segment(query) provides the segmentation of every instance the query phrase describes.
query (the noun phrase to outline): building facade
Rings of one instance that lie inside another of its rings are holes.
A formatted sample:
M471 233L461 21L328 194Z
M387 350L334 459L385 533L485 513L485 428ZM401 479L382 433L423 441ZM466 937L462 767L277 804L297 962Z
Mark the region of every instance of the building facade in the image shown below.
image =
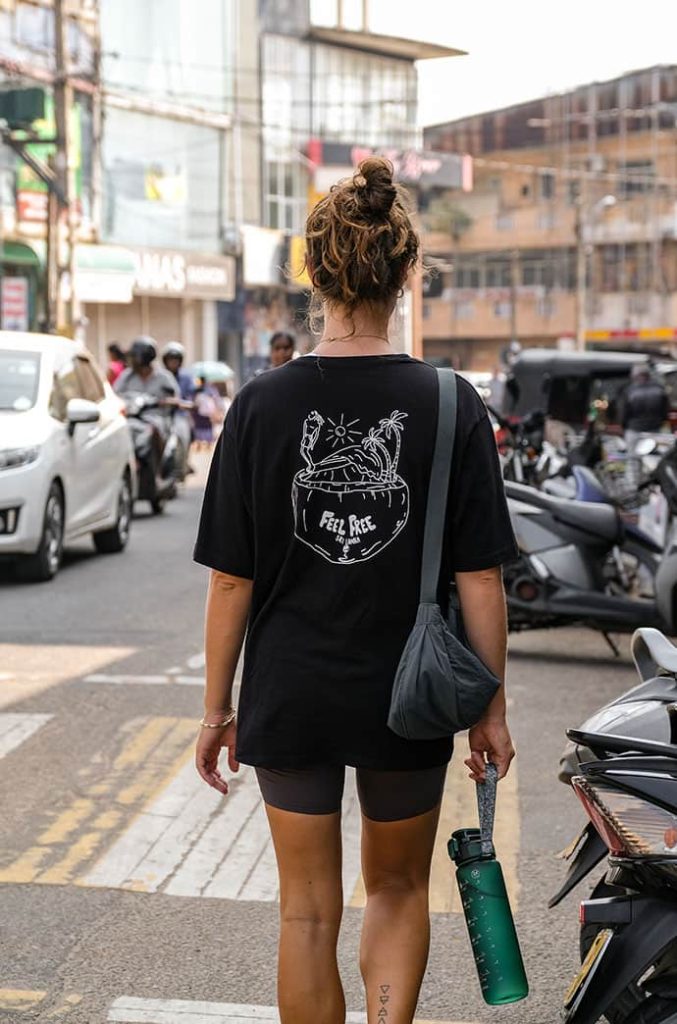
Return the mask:
M305 326L309 283L302 270L304 224L309 208L339 179L351 173L357 160L370 152L386 152L392 156L420 152L421 136L417 124L417 60L448 55L457 52L431 43L379 34L371 30L368 0L351 3L326 0L264 0L260 4L260 30L262 230L248 232L244 262L245 310L244 359L247 374L266 364L271 333L276 329L294 329L302 349L310 343Z
M425 218L427 251L438 260L438 273L429 281L429 295L424 301L424 343L426 355L472 369L492 369L512 339L527 345L677 346L677 67L656 67L509 108L425 129L425 146L445 152L472 154L475 169L473 194L449 196L429 208Z

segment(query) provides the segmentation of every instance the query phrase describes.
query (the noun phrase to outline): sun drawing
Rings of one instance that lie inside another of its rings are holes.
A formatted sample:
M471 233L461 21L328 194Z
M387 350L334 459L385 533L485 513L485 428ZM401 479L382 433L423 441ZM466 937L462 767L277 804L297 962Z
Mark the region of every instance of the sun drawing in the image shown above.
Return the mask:
M326 418L331 425L327 433L327 439L333 448L340 444L347 443L351 443L362 436L362 431L351 428L359 422L359 418L345 423L343 412L339 421L335 422L330 417Z

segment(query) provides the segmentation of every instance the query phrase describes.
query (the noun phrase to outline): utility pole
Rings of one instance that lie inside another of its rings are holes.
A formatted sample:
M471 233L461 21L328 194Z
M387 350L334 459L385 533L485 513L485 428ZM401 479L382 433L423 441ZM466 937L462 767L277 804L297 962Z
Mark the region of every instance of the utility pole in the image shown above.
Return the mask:
M519 341L518 335L517 310L518 306L519 268L519 249L512 249L510 255L510 323L511 341Z
M582 187L579 183L575 198L575 229L576 251L576 301L575 305L576 341L576 348L580 351L585 351L586 343L586 262L585 243L583 227L583 204Z
M65 200L65 219L68 259L66 267L62 264L63 246L62 230L64 215L59 215L56 233L57 261L57 291L56 304L58 327L64 327L69 334L74 334L79 318L79 310L75 292L77 224L75 206L75 189L71 131L71 122L73 111L73 92L69 76L68 21L66 9L66 0L54 0L55 28L55 58L54 105L57 142L55 160L55 169ZM67 272L69 277L68 302L64 303L63 279Z

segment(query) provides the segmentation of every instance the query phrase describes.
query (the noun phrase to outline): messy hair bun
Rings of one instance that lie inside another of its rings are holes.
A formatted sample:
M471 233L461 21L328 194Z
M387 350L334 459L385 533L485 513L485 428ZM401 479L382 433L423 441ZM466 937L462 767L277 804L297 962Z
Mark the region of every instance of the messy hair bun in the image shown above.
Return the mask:
M419 241L411 223L404 191L393 180L393 168L389 161L379 157L370 157L361 162L355 174L333 186L329 193L311 211L306 224L306 260L316 293L325 301L343 306L350 315L362 302L391 306L403 286L408 274L418 259Z

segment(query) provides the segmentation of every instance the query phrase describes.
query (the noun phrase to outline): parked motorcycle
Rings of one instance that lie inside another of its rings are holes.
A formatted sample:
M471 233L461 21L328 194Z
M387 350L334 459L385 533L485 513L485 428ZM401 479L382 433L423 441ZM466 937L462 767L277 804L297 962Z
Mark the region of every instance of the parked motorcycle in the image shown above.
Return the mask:
M164 509L165 503L176 495L176 482L179 441L173 425L173 417L161 411L161 403L156 397L141 392L122 396L134 446L137 466L137 499L149 501L154 514L160 514Z
M581 907L581 970L565 995L565 1024L594 1024L603 1014L611 1024L674 1024L677 1020L677 708L677 649L655 629L639 629L633 637L632 652L642 683L594 715L581 729L568 732L571 741L562 757L560 778L571 783L591 821L567 852L571 862L565 883L549 904L555 906L608 855L608 872Z
M618 650L608 634L614 632L631 632L640 626L652 626L670 633L674 631L677 612L677 549L674 545L666 551L647 536L628 537L618 511L610 505L559 499L520 484L505 482L512 523L519 547L519 557L504 569L510 628L514 631L579 624L600 631L616 654Z

